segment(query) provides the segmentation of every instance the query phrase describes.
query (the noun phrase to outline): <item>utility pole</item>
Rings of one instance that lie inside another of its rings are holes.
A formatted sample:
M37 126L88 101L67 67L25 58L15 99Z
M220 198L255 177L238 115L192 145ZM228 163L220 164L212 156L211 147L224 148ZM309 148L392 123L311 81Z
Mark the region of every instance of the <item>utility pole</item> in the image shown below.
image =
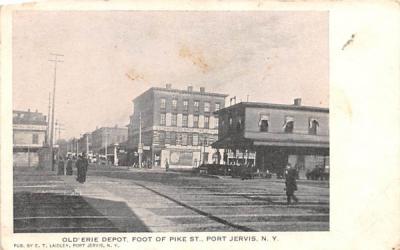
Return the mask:
M76 149L77 153L76 154L78 158L79 152L79 137L76 141Z
M139 157L138 161L139 165L139 169L142 165L142 155L143 151L142 140L141 136L142 138L141 132L142 128L142 124L141 111L139 114L139 138L138 153Z
M56 143L58 144L58 148L57 155L59 157L61 149L60 138L61 140L61 130L64 130L64 128L62 128L62 124L57 121L59 120L56 120L55 125L55 134L56 132L55 139L56 139L55 142ZM57 132L58 134L58 140L57 137Z
M203 155L204 153L203 158L203 162L205 165L206 161L205 157L206 149L206 143L207 139L206 134L204 134L204 138L203 141L204 139L203 144ZM208 162L208 159L207 160Z
M86 154L90 153L89 152L89 136L90 135L86 134Z
M106 162L106 166L108 166L108 155L107 157L108 153L108 149L107 151L108 145L108 134L109 136L107 129L108 128L104 128L105 136L105 152Z
M46 144L49 145L49 141L50 125L50 120L51 104L51 92L49 92L48 108L47 124L46 135Z
M54 170L54 164L53 160L54 160L53 148L53 144L54 126L54 121L55 105L55 101L56 83L57 63L62 62L64 61L58 60L58 57L61 57L65 55L52 53L50 54L55 57L54 58L54 59L48 61L54 62L54 73L53 90L52 109L51 123L50 138L50 150L51 164L51 168L53 172Z

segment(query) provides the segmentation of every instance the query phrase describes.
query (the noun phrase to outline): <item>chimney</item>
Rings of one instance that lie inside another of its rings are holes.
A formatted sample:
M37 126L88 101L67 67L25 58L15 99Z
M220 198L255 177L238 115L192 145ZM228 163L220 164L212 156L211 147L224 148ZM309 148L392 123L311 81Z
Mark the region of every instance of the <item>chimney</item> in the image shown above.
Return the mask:
M204 93L205 91L205 87L200 87L200 93Z
M188 92L192 92L193 90L193 86L188 86L187 89Z
M166 89L171 89L172 85L170 84L166 84Z
M301 98L298 98L294 99L294 105L297 106L301 106L301 103L302 99Z

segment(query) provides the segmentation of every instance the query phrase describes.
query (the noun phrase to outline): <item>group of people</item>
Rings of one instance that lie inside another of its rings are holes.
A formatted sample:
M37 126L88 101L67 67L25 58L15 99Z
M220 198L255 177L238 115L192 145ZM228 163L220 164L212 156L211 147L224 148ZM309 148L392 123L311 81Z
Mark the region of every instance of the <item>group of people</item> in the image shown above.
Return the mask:
M78 156L77 160L75 156L71 157L67 157L66 162L66 168L65 165L64 160L62 156L59 157L58 164L58 175L63 175L65 174L70 176L73 175L73 166L74 164L77 170L77 176L76 180L80 183L84 183L86 181L86 177L88 168L88 161L83 152L83 154Z

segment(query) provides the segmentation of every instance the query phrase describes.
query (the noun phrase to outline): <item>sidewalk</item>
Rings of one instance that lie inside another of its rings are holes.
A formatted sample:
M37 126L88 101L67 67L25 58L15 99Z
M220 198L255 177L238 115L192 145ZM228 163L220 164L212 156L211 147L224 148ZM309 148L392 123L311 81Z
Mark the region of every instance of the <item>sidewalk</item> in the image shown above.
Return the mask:
M100 188L99 182L92 179L84 184L81 184L76 181L76 176L56 176L55 171L45 170L32 169L16 169L14 172L14 233L42 232L120 232L129 231L146 232L148 229L139 218L127 205L124 200L120 199Z

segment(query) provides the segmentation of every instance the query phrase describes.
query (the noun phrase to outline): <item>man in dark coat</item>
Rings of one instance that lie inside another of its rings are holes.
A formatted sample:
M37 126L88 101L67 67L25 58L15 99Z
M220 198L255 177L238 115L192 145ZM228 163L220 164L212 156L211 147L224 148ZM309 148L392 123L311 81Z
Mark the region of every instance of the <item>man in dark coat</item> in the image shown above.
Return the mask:
M286 182L285 180L286 187L287 203L290 204L291 202L291 197L296 203L298 202L298 198L294 195L294 193L297 189L297 185L296 180L297 172L295 168L294 168L290 166L292 165L288 164L286 176Z
M218 148L216 153L217 155L217 164L220 165L221 161L221 154Z
M77 181L81 183L83 183L86 181L86 177L88 166L88 162L84 154L84 153L81 155L80 155L76 163L77 171Z
M72 157L68 157L66 169L66 175L73 175L73 167L72 169L73 162L71 158Z
M169 164L168 159L166 159L165 164L166 172L168 172L169 168Z
M64 162L62 156L60 156L58 160L58 170L57 175L64 175Z
M228 163L228 154L225 149L223 156L223 160L225 165L229 164Z

